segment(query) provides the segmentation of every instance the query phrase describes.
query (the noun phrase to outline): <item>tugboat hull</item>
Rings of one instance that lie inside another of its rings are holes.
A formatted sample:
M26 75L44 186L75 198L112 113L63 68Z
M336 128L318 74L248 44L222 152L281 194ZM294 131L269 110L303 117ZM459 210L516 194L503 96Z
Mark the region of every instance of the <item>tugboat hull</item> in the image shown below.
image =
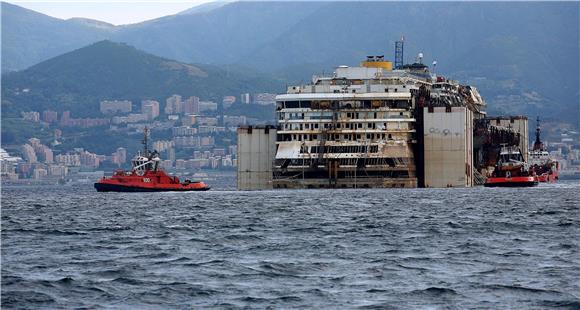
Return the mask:
M161 192L174 191L178 192L195 191L206 191L211 188L207 186L196 186L195 187L196 183L192 183L188 185L179 184L175 186L144 187L140 186L122 185L118 184L102 183L95 183L94 185L95 189L99 192Z
M502 177L495 177L489 178L484 185L486 187L532 187L538 185L538 178L530 176L525 177L514 177L510 178Z
M557 173L547 174L546 172L545 174L539 175L538 178L539 182L546 183L552 183L556 182L558 178Z

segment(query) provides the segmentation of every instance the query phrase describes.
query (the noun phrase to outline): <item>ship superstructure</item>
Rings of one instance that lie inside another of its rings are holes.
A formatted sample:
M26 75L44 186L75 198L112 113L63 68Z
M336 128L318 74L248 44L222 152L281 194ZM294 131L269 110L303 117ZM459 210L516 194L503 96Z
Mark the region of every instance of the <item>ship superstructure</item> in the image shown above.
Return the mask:
M485 104L475 89L435 76L422 61L421 53L414 64L400 66L393 70L391 62L385 60L383 56L370 56L357 67L339 66L331 76L314 76L310 85L288 87L287 93L277 96L277 120L278 124L277 147L273 172L273 188L369 187L417 187L422 182L423 146L423 108L467 106L483 118Z

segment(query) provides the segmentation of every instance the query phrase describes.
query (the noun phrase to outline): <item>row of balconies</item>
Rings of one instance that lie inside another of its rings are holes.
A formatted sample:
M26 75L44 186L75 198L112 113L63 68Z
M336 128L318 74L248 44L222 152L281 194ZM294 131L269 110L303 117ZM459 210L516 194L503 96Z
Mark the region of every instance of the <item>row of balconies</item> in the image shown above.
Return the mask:
M333 141L343 143L355 142L358 143L362 142L366 143L371 142L400 141L412 141L413 135L417 130L383 131L349 132L341 131L326 133L325 141ZM317 142L322 141L325 134L318 132L289 132L279 131L277 142L299 141L303 142L312 141Z
M379 130L379 131L392 130L406 130L410 128L410 123L414 123L415 119L407 119L396 121L381 119L370 119L368 120L354 120L330 122L329 121L323 122L297 122L285 121L279 122L280 131L303 131L301 130L309 131L336 130L341 131L345 130L356 131Z

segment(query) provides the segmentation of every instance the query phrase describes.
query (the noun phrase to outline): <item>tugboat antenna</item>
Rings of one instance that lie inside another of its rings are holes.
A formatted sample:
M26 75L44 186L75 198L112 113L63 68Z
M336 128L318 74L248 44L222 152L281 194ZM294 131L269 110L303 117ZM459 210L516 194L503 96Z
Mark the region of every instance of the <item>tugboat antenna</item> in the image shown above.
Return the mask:
M540 130L541 132L540 125L540 120L539 116L537 116L536 125L536 140L535 142L539 144L540 142L541 144L540 135Z
M149 151L148 150L148 132L149 130L147 126L145 126L144 131L144 138L142 144L143 142L144 148L144 152L143 156L148 156Z
M533 150L544 150L544 146L542 142L541 141L540 134L541 130L540 125L540 119L538 115L536 122L536 138L533 146Z

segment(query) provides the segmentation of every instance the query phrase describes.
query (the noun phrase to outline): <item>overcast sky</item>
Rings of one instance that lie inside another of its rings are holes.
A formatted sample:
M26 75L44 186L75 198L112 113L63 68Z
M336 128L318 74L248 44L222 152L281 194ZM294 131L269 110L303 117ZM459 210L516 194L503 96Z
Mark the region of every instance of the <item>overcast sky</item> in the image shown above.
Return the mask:
M158 0L154 1L150 0L124 0L120 1L110 0L99 1L79 0L74 1L70 0L62 0L58 1L50 0L8 0L8 2L54 17L65 19L73 17L81 17L95 19L117 25L135 23L163 16L174 14L200 4L212 1L210 0L174 0L162 1Z

